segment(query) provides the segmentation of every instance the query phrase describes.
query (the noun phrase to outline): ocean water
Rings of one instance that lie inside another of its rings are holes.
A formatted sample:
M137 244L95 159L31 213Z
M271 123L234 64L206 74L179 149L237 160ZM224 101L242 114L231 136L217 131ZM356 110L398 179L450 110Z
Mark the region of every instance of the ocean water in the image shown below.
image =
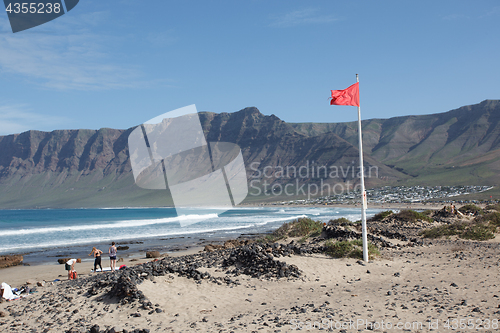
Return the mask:
M121 208L99 209L57 209L35 210L0 210L0 254L21 253L25 255L25 263L41 263L57 261L53 257L76 256L85 257L95 245L106 253L110 244L113 240L119 245L130 246L129 253L155 249L165 252L178 250L191 246L228 238L235 238L243 234L261 233L272 231L284 223L300 217L308 217L325 222L340 217L345 217L353 221L361 219L361 208L269 207L242 207L219 214L217 209L192 209L185 215L177 216L174 208ZM381 210L376 209L367 209L368 218Z

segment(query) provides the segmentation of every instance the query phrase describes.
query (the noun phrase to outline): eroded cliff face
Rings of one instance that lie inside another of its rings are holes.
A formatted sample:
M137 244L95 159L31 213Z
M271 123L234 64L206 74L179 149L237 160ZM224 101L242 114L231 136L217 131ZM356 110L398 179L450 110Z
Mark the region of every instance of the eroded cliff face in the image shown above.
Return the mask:
M0 137L0 208L140 206L164 206L173 204L168 191L145 190L135 186L128 151L128 136L133 129L121 130L104 128L99 130L59 130L50 132L32 131ZM376 174L366 179L368 186L388 185L409 179L425 183L439 172L443 185L464 184L491 184L497 182L500 169L500 101L485 101L478 104L439 114L368 120L364 121L365 165L376 169ZM355 123L325 124L289 124L273 115L265 116L254 106L233 113L200 112L200 120L208 142L223 141L238 144L242 150L247 170L247 178L261 184L264 179L270 184L281 184L296 180L279 172L288 167L297 170L304 166L310 171L315 167L327 167L329 171L337 167L337 178L312 173L295 176L300 184L323 181L333 184L359 181L357 174L358 154Z
M0 137L0 177L23 177L33 174L39 174L47 171L54 172L63 172L89 174L98 169L102 169L104 175L109 174L112 170L117 169L121 172L130 172L130 167L128 163L127 138L130 131L110 129L90 130L59 130L51 132L31 131L18 134Z
M438 180L443 185L494 185L499 183L500 165L500 100L486 100L480 103L441 113L415 116L404 116L385 119L371 119L363 121L363 138L365 153L380 162L410 175L421 184L429 184ZM313 136L328 132L334 132L354 145L357 141L357 123L339 123L337 124L291 124L298 132Z

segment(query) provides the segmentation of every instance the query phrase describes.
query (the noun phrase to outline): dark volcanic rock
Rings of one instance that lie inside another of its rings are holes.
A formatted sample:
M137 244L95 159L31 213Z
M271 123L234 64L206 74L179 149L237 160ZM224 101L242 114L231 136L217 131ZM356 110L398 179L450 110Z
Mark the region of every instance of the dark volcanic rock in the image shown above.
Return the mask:
M357 232L350 230L344 228L339 225L336 225L332 223L330 223L322 229L327 239L332 238L339 240L357 239L359 236Z
M342 241L356 239L361 239L363 233L352 230L348 226L337 224L332 221L330 221L328 225L324 226L322 232L323 237L330 239L335 239L338 241ZM382 238L372 234L367 235L368 240L374 244L379 247L393 247L393 245ZM385 234L386 237L391 238L395 238L393 234ZM353 228L357 228L354 225Z
M239 266L231 272L236 275L241 274L249 275L253 277L274 277L278 278L283 277L300 277L300 272L295 265L289 265L285 263L274 259L274 256L279 256L285 252L289 253L295 248L291 245L283 245L275 243L273 244L265 244L261 245L257 244L253 244L237 248L232 251L229 256L223 263L223 267L234 266Z
M163 276L169 274L174 274L192 279L199 283L204 280L219 284L239 284L239 282L231 279L229 275L237 276L243 274L257 277L274 278L294 278L299 277L301 273L296 266L279 261L273 258L287 255L305 253L320 252L320 249L310 248L302 248L292 244L285 245L276 243L259 245L254 243L231 249L224 249L214 252L207 252L179 257L169 257L117 271L113 274L97 275L88 278L89 283L87 288L89 297L104 292L110 297L117 297L122 304L138 301L142 303L144 309L153 310L152 304L146 300L144 294L136 287L146 279L153 279L157 276ZM227 269L225 277L213 277L207 272L203 272L203 267L219 267ZM162 312L159 308L156 313Z

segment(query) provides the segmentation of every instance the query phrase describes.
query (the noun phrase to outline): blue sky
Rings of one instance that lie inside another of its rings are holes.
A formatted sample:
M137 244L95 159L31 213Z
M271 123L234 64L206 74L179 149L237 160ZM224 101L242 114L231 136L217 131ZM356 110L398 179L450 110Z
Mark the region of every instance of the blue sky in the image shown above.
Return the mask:
M442 112L488 99L500 99L500 3L496 1L275 1L253 0L244 1L82 0L70 13L41 26L15 34L11 32L6 13L0 15L0 134L16 133L31 129L46 130L84 128L129 128L165 112L195 103L199 111L232 112L254 105L265 115L273 114L288 122L341 122L357 120L356 107L329 106L329 89L344 89L355 82L355 74L359 72L362 119Z

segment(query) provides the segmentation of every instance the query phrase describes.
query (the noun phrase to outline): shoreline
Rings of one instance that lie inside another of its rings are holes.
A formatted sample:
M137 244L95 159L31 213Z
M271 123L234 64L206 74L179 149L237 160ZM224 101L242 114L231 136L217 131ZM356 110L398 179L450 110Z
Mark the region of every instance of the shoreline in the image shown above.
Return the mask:
M63 265L18 266L2 269L2 276L13 287L18 287L29 281L35 285L42 277L46 282L25 298L0 304L0 329L13 331L52 330L67 332L104 331L146 333L150 331L175 332L245 332L261 330L265 332L315 331L321 328L328 330L361 331L370 330L369 325L385 323L418 325L404 328L412 332L432 332L444 330L447 320L473 319L486 332L497 331L500 312L498 295L500 236L486 241L463 240L457 237L434 239L421 238L419 231L434 224L423 220L407 223L389 218L385 220L369 222L372 238L381 253L366 263L347 254L337 258L327 255L326 241L352 238L353 229L340 223L324 226L321 233L306 239L290 236L274 243L230 242L220 250L204 252L202 247L192 247L157 260L143 257L127 259L117 265L125 264L128 268L116 272L92 273L93 259L75 265L80 278L69 282ZM349 324L361 322L362 326L353 327ZM449 216L449 223L457 217ZM109 265L104 257L103 266Z
M128 266L150 261L155 259L146 258L146 252L152 250L159 250L160 254L159 258L170 257L177 257L195 253L203 252L204 246L210 244L221 244L228 240L235 239L249 239L258 237L267 233L266 232L255 234L245 234L233 235L225 237L215 237L212 239L204 238L202 234L197 237L188 236L174 237L167 239L154 239L147 243L148 240L140 239L129 240L123 243L117 243L117 246L122 245L130 246L130 248L124 251L118 251L118 260L123 259L123 261L117 263L117 267L123 264ZM4 268L0 268L3 279L13 287L18 287L26 283L24 276L35 276L48 282L58 279L63 280L67 279L66 272L63 265L57 262L58 258L65 257L78 257L82 259L82 263L77 265L77 271L84 276L90 275L90 271L93 267L94 259L85 255L71 255L45 256L45 250L39 250L20 255L28 256L28 260L24 259L21 265ZM438 209L442 206L414 205L409 208L403 204L394 204L392 205L380 205L380 207L369 207L389 210L412 209L420 210L425 209ZM344 205L340 207L335 207L320 205L272 205L270 206L284 208L289 207L294 208L299 207L322 208L361 208L356 205ZM103 267L109 267L109 260L106 249L101 245L105 244L98 244L96 247L104 251L102 262ZM78 247L86 250L77 252L83 254L91 246L83 245ZM37 258L46 258L43 260L37 260Z
M124 241L126 242L116 242L116 246L127 246L129 249L122 250L118 249L118 259L129 260L139 259L145 256L147 251L159 251L161 257L169 256L176 257L181 253L185 253L190 251L194 248L199 248L203 249L206 244L221 244L228 240L235 239L251 239L268 233L268 230L260 233L248 233L234 234L225 236L217 235L213 237L209 237L205 234L201 233L197 235L163 238L158 238L146 239L140 238ZM94 246L103 251L103 261L108 259L108 247L112 244L107 243L92 244L85 244L72 247L62 246L55 249L65 254L54 255L54 253L47 255L47 249L36 250L25 253L16 253L0 254L0 256L24 256L22 264L13 267L23 266L28 267L59 265L58 259L65 258L80 258L83 263L94 262L94 258L87 255ZM0 272L6 269L10 267L0 268Z
M218 244L230 239L234 239L242 236L253 235L244 233L233 235L229 235L225 237L219 235L212 238L213 234L189 234L172 237L145 238L128 239L122 242L117 241L117 246L125 246L129 247L127 250L119 251L119 256L126 260L143 257L147 251L157 250L162 254L173 255L178 252L188 251L192 247L202 247L208 243ZM94 261L87 256L93 246L102 250L105 257L110 243L104 242L93 244L86 244L71 246L62 246L51 249L41 249L24 252L15 252L0 254L5 256L16 255L23 255L23 265L33 266L57 264L58 258L76 257L81 258L83 262ZM291 205L281 204L266 204L258 206L241 206L244 208L258 208L262 207L275 208L321 208L330 209L338 208L361 209L360 205L337 205L333 206L327 205L303 205L295 204ZM415 204L411 205L403 204L381 204L379 205L371 205L367 208L375 209L390 210L410 209L421 210L432 209L436 210L443 207L440 205L435 205ZM260 234L266 234L270 230L257 233ZM314 220L314 216L310 217Z
M64 264L46 262L42 264L25 266L21 265L14 266L0 269L2 280L1 282L5 282L13 288L18 288L30 281L30 285L35 285L42 280L46 283L55 282L55 280L67 281L67 272ZM86 259L82 259L82 263L75 264L75 269L78 273L79 278L84 278L96 274L101 274L101 272L93 273L91 271L94 266L94 258ZM143 255L137 254L122 261L116 263L117 269L122 265L129 267L167 257L161 256L157 258L146 258L145 253ZM169 254L168 257L179 257L201 252L204 248L198 246ZM109 257L102 257L101 265L105 268L110 266Z

